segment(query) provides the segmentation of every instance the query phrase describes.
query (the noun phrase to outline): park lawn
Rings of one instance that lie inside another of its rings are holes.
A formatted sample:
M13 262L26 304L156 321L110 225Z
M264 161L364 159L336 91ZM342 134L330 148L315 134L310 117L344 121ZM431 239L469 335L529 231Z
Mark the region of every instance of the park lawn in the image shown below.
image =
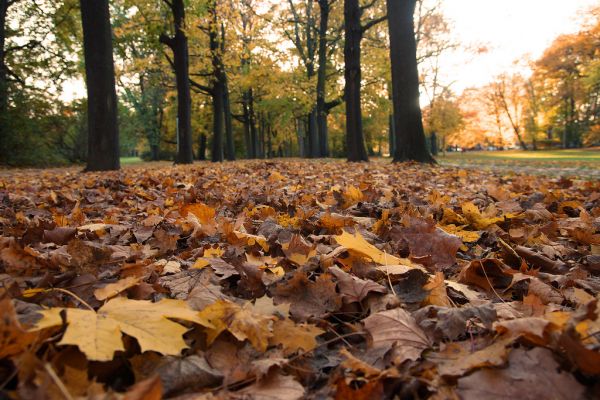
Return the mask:
M121 157L120 160L121 165L136 164L141 163L144 161L139 157Z
M517 150L503 151L488 151L470 152L448 153L444 156L438 157L442 160L470 160L498 160L525 161L537 162L544 161L554 161L559 162L563 161L586 162L591 162L600 163L600 149L570 149L566 150L530 151Z
M437 161L442 165L455 166L463 168L481 168L485 170L494 170L507 172L559 177L566 177L595 180L600 179L600 150L594 149L571 149L567 150L533 151L512 150L508 151L490 151L455 153L449 153L437 156Z

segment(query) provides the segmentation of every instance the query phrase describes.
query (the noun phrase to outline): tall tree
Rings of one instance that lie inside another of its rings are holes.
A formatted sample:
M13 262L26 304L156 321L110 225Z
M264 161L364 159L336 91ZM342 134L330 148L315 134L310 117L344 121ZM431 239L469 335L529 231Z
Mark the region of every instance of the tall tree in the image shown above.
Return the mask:
M417 53L414 24L414 15L416 0L407 0L403 1L387 0L388 18L394 23L389 23L390 47L390 52L392 71L392 85L394 116L394 124L396 139L396 145L394 157L395 162L407 161L411 160L421 162L435 162L427 149L419 100L419 77L417 63Z
M4 0L0 0L0 162L4 161L4 155L7 154L5 149L6 133L6 122L8 107L8 89L7 70L5 58L6 23L6 18L8 9L15 1Z
M209 27L209 38L213 72L213 82L211 90L213 109L213 128L212 151L212 162L219 162L224 160L223 142L224 130L224 113L225 87L226 83L219 36L219 27L216 0L212 0L209 7L209 12L211 19Z
M162 0L170 7L173 18L174 36L169 36L164 33L160 35L160 41L171 49L173 53L173 59L171 63L176 76L177 96L177 109L178 151L176 157L175 162L181 164L189 164L193 162L192 136L191 117L191 99L189 75L189 59L188 40L185 31L185 11L184 0Z
M115 86L115 74L112 49L112 33L110 20L108 0L80 0L83 33L87 91L88 95L88 152L87 171L115 170L120 168L119 151L119 136L117 112L117 100Z
M345 43L344 47L345 79L344 97L346 104L346 134L347 156L348 161L368 161L368 157L364 142L364 138L362 121L361 98L361 42L364 34L368 29L385 20L388 17L384 16L372 19L363 26L361 19L363 12L374 5L378 0L373 0L364 6L360 6L359 0L344 0L344 23Z

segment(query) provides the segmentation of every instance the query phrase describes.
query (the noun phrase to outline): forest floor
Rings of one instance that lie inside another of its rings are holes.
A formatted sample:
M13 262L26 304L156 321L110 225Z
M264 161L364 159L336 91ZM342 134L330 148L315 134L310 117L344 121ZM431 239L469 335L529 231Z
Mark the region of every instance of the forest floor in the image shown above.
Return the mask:
M40 170L3 170L0 178L0 398L110 398L145 399L389 399L596 398L600 397L600 181L537 176L494 169L394 164L380 159L365 165L337 161L278 160L172 166L167 163L129 165L119 172L81 173L79 168Z
M447 153L436 158L442 165L449 165L472 169L481 168L498 171L559 177L559 176L580 178L593 180L600 179L600 149L573 149L569 150L535 151L523 151L519 150L503 151L469 152Z

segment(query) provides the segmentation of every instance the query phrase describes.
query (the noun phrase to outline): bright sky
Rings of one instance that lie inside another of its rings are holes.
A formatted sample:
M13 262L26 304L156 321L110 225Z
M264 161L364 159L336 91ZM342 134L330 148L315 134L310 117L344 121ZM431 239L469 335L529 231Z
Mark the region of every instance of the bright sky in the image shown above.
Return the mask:
M455 92L459 93L467 87L484 85L496 75L515 68L513 64L514 60L523 60L527 55L535 61L559 34L577 32L581 26L585 10L594 5L600 5L600 0L444 0L445 15L454 23L454 33L462 44L483 44L490 50L487 54L476 55L459 52L447 58L443 68L447 71L446 81L455 82L452 87Z

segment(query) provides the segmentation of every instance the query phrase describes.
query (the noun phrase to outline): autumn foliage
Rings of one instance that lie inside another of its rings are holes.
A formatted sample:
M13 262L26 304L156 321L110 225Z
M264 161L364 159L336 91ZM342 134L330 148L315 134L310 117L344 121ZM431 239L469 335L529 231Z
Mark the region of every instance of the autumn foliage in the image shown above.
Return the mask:
M3 172L0 181L0 392L14 398L234 399L523 398L597 398L600 370L598 293L600 266L600 184L591 182L467 171L435 166L294 161L284 162L247 161L226 164L165 167L152 170L133 168L99 174L65 170Z

